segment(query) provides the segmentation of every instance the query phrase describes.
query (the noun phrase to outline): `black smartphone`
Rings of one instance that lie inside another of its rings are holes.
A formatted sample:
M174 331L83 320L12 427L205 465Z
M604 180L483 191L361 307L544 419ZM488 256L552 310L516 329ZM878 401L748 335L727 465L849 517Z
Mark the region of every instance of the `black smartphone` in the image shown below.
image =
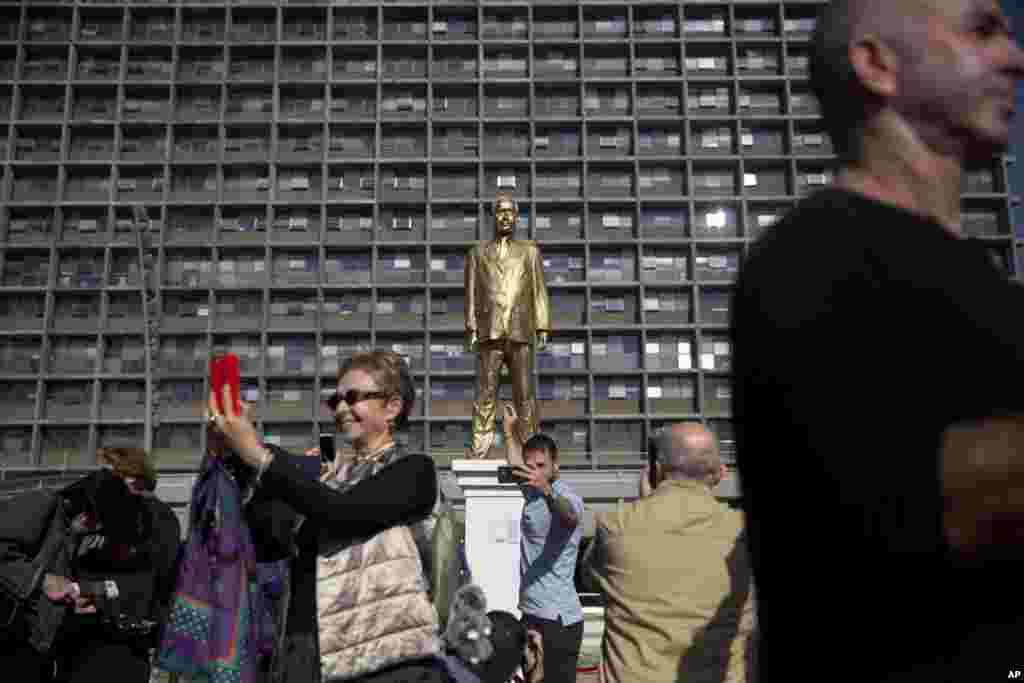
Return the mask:
M650 438L648 446L648 474L650 487L652 490L656 488L658 483L656 473L656 467L658 460L657 446L658 438Z
M319 436L319 444L321 461L325 463L333 463L336 456L336 448L334 435L329 433L321 433Z
M498 466L497 473L498 483L506 484L517 483L522 481L521 477L515 473L513 466L505 466Z

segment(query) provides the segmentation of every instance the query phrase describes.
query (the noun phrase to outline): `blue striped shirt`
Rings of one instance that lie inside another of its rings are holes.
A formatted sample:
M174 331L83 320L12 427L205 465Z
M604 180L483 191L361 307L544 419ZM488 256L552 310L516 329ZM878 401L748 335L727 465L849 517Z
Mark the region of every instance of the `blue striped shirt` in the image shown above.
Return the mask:
M583 610L573 581L582 532L583 502L564 481L556 480L552 486L554 494L570 501L579 521L575 528L567 529L550 509L542 494L533 488L524 487L525 502L521 523L520 611L536 617L556 621L560 619L564 626L583 621Z

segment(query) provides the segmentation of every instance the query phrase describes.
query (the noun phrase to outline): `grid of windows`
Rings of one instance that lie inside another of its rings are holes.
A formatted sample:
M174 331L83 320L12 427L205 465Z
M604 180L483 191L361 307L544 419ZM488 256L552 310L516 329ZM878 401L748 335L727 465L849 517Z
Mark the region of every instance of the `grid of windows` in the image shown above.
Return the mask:
M808 42L819 1L588 2L83 2L0 2L0 383L0 464L84 464L97 445L141 440L144 401L139 276L133 245L132 205L143 204L153 220L163 312L158 360L160 420L154 443L163 465L195 465L202 450L206 360L212 349L231 349L242 358L244 398L254 402L268 440L304 449L329 417L318 406L342 358L358 349L387 346L407 356L422 389L408 439L413 449L429 449L441 463L462 453L468 438L475 359L462 350L464 254L473 241L491 237L490 201L499 189L515 194L522 212L518 234L542 244L556 330L550 345L536 357L536 387L543 427L562 444L566 464L601 466L639 464L650 431L668 420L704 418L730 445L729 289L747 245L804 194L830 183L833 151L807 84ZM1010 270L1024 270L1010 221L1005 159L969 172L963 190L964 228L987 241Z

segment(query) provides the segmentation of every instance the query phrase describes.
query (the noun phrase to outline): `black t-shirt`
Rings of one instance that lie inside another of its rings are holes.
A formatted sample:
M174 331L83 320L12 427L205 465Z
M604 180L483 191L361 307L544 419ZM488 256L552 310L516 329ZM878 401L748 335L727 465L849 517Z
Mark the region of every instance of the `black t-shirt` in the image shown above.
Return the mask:
M803 674L858 680L984 680L984 666L1002 674L1024 665L1024 630L1004 625L1022 616L1023 573L1008 560L966 566L944 543L938 453L942 431L955 421L1024 410L1024 290L1001 273L982 242L954 238L935 222L850 192L831 188L807 199L754 245L740 275L734 307L734 395L740 473L758 591L762 680L805 680Z

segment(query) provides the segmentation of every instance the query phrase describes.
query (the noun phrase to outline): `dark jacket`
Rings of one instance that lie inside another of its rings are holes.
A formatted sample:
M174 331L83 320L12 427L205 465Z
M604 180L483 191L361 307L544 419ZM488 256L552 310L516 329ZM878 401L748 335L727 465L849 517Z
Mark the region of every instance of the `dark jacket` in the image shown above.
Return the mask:
M150 619L162 624L168 615L176 581L176 562L181 539L181 529L177 516L168 504L156 498L144 498L144 503L151 521L152 532L149 538L139 545L139 552L127 559L105 557L101 554L93 559L81 554L75 561L76 580L112 580L117 583L120 596L120 614L139 619ZM90 620L85 619L85 624L89 626Z
M75 579L116 580L120 593L120 614L131 617L151 619L162 623L167 614L174 587L174 569L180 541L180 526L174 513L167 504L154 498L143 499L151 520L152 533L147 541L139 546L140 552L129 560L106 562L79 557L81 567L76 570L77 541L72 534L68 500L59 492L38 490L0 502L0 591L18 600L27 600L13 628L0 638L21 640L40 653L48 652L71 610L65 605L52 603L42 591L41 584L45 573L66 576ZM76 618L79 626L88 627L91 617Z
M23 639L34 649L42 654L48 652L64 619L67 609L64 605L51 603L40 588L45 573L70 576L71 546L68 519L64 509L63 498L52 492L40 490L23 494L0 502L0 591L5 601L13 600L21 603L18 615L11 630L0 636L0 640ZM48 562L39 557L43 547L55 545Z

